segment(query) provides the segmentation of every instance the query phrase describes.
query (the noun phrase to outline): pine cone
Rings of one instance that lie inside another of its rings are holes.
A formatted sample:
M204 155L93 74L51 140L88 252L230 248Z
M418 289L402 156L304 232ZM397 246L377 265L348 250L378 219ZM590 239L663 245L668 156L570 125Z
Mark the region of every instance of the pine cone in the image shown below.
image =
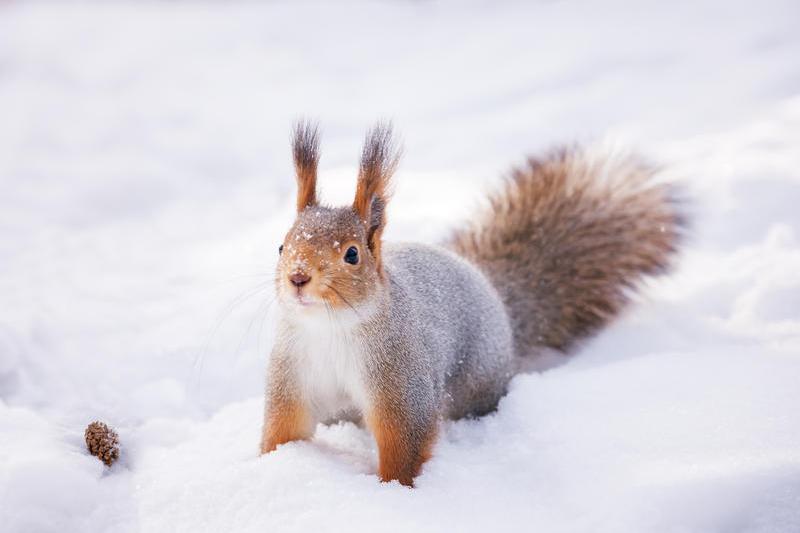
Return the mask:
M119 445L118 436L116 432L104 423L96 421L89 424L85 431L85 439L87 447L90 453L98 458L108 466L118 459L119 455Z

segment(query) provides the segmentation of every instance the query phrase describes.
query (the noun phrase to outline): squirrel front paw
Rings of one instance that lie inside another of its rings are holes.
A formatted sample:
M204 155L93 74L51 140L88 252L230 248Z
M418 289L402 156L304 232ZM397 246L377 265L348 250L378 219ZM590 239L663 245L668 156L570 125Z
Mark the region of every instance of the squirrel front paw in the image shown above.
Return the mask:
M402 416L394 416L388 413L375 412L370 418L369 425L378 445L379 455L379 463L378 474L382 482L399 481L403 486L414 487L414 479L419 474L423 464L430 458L432 448L436 438L436 424L434 420L427 429L413 428Z
M297 440L303 440L312 436L313 428L313 421L307 409L299 403L282 403L274 402L266 408L260 448L260 455L274 451L278 445Z

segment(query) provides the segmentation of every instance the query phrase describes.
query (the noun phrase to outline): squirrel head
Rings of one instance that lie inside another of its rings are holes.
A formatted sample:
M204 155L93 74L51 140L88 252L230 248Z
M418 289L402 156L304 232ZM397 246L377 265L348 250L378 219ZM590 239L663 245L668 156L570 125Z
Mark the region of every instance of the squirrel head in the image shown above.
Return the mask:
M386 223L386 207L389 196L389 182L399 160L399 152L393 143L391 125L379 123L367 133L362 153L354 201L351 206L331 207L320 205L317 196L317 170L319 159L319 134L317 126L308 122L300 122L293 129L292 144L297 183L297 218L280 245L276 281L278 297L287 304L308 309L355 309L370 300L382 282L384 275L381 254L381 236Z

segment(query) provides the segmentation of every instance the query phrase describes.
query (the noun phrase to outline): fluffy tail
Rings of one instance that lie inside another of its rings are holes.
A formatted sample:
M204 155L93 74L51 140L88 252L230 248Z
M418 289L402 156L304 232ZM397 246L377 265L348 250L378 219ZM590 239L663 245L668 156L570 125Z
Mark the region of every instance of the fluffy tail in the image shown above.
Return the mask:
M489 277L505 302L514 330L516 351L520 355L536 354L544 347L566 352L577 342L593 334L615 317L628 303L630 294L644 275L662 274L669 266L684 227L684 220L670 186L653 182L654 171L633 157L593 158L581 149L562 149L542 159L529 159L525 166L513 170L503 189L490 197L490 208L473 228L458 230L451 238L450 247L480 267Z

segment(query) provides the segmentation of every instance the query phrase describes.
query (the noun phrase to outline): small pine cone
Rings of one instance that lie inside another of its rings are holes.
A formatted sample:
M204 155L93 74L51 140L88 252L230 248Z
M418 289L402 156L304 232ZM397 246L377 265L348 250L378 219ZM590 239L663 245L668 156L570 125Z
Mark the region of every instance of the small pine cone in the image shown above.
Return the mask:
M116 432L104 423L96 421L89 424L85 431L85 439L87 447L90 453L98 458L108 466L118 459L119 455L119 445L118 436Z

